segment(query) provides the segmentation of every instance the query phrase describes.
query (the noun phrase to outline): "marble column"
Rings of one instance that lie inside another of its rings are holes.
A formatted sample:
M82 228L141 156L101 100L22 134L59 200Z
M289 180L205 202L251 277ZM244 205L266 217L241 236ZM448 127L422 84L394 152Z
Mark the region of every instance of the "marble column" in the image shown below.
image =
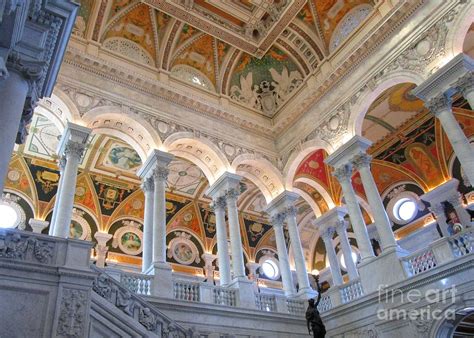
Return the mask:
M153 200L154 204L153 221L154 226L153 231L153 249L152 262L166 265L166 195L165 197L166 182L169 172L166 166L157 166L153 172L154 191Z
M338 235L344 260L346 267L347 272L351 281L357 279L359 276L356 266L352 258L352 251L347 232L347 228L348 224L345 220L340 220L336 222L335 229Z
M349 215L360 252L362 261L373 258L375 256L369 238L361 210L358 203L357 198L351 183L352 170L351 165L344 165L335 169L334 175L338 180L341 185L343 194L345 200Z
M433 214L444 237L449 237L450 235L448 231L448 226L446 217L445 212L445 208L443 204L441 203L436 202L432 202L430 207L428 208L432 214Z
M201 255L201 258L205 261L204 272L206 280L206 283L213 285L214 283L214 268L213 263L217 256L209 253L205 253Z
M451 109L451 99L442 94L431 99L425 103L426 107L438 118L451 144L456 155L460 162L465 174L468 178L470 182L474 182L474 152L473 148L461 127L457 121Z
M2 81L0 81L0 124L1 128L0 137L0 196L2 195L5 181L18 130L28 91L28 82L20 72L11 71L8 77Z
M97 231L94 235L97 241L97 244L95 248L96 252L96 266L104 269L106 260L108 249L107 242L112 238L112 234Z
M320 235L323 240L328 258L331 272L332 278L334 285L338 286L343 284L343 280L338 259L332 242L334 233L335 233L335 228L328 226L320 229Z
M277 248L279 262L279 266L282 279L283 289L286 296L292 296L296 293L294 287L292 275L290 267L287 247L285 241L283 226L286 216L284 213L278 213L272 217L271 222L275 233L275 237Z
M227 236L227 228L225 220L225 212L226 202L225 197L221 197L215 198L212 206L214 210L216 223L217 252L220 278L220 286L228 286L231 281L230 260L228 247Z
M232 189L227 190L225 196L227 206L229 226L229 234L231 245L232 261L233 277L237 279L246 279L243 252L243 248L240 229L240 224L238 214L237 203L237 199L239 195L239 191L235 188L230 188Z
M54 210L58 210L58 206L60 198L60 194L62 187L62 180L59 180L55 198L55 201L53 209L53 214L51 219L50 226L48 232L48 234L52 236L54 233L54 229L55 219L57 215L58 214L54 212ZM60 157L58 165L60 173L60 177L62 177L64 172L64 170L66 163L66 159L64 155Z
M70 123L68 123L60 141L58 148L58 154L65 157L66 161L62 176L60 178L60 183L61 189L59 193L59 200L56 208L53 212L57 214L54 216L53 235L58 237L67 238L69 234L75 194L77 177L79 164L82 158L91 130L81 126Z
M141 187L144 193L145 198L144 213L143 236L142 266L142 273L146 272L150 267L152 262L153 252L153 230L154 208L154 183L153 178L148 177L143 180Z
M375 221L376 227L380 237L382 249L384 250L397 248L397 243L392 230L392 225L387 214L370 169L370 165L372 158L370 155L361 152L354 157L353 162L355 169L359 171L364 189Z
M465 228L469 226L471 226L471 219L470 215L467 210L463 207L462 202L461 194L457 192L456 193L449 197L447 200L453 207L455 210L460 222L463 226Z
M309 281L304 254L299 234L296 217L297 209L293 206L289 206L286 211L288 230L295 263L296 270L299 287L299 291L298 292L302 294L312 290Z

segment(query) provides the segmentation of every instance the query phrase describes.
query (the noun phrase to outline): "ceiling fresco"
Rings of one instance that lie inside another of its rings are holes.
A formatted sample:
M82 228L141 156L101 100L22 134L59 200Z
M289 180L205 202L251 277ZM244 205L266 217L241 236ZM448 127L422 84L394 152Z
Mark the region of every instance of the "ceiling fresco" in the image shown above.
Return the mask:
M329 53L329 43L335 32L341 42L361 23L361 13L368 15L374 3L370 0L329 0L325 1L301 0L290 1L286 0L271 1L267 0L234 1L174 0L170 1L154 0L104 0L98 1L80 0L81 5L74 29L72 41L92 41L100 44L101 50L108 51L133 64L142 65L169 72L173 78L184 82L193 87L228 96L232 100L257 113L272 119L282 106L291 98L302 83ZM364 5L365 11L353 12Z

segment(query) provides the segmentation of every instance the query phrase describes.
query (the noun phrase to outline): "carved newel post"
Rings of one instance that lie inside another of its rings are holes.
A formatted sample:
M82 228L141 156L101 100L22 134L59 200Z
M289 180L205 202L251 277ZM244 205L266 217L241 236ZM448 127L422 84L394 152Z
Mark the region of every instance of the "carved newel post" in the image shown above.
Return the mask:
M104 269L106 260L108 249L107 243L112 237L112 235L108 233L100 232L96 232L94 235L95 239L97 240L97 244L95 248L96 254L96 266Z

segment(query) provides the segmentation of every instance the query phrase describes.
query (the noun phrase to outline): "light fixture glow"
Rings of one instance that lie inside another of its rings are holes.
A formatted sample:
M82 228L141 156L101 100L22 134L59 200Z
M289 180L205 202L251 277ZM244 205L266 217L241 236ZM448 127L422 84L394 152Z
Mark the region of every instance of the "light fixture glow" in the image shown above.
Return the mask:
M0 228L14 228L16 225L18 221L18 217L19 217L16 211L12 207L8 205L3 204L1 205L0 206Z

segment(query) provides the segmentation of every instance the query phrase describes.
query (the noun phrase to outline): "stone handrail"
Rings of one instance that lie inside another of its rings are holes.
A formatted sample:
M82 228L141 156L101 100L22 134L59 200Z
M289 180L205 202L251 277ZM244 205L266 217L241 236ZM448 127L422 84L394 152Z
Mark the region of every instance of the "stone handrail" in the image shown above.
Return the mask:
M151 285L153 278L153 276L141 274L134 273L122 272L120 275L120 282L129 290L135 293L140 295L144 295L148 296L151 295Z
M187 301L198 302L200 301L200 287L199 283L196 283L184 281L173 281L173 294L175 299Z
M354 280L349 282L350 283L345 284L340 287L341 299L342 303L345 304L355 300L363 296L364 294L362 285L359 278Z
M438 264L436 257L431 246L430 247L419 250L412 254L401 259L404 265L406 271L409 277L415 276L419 274L430 270L436 267Z
M296 299L287 299L286 301L287 305L288 313L293 315L300 316L304 316L306 309L305 307L306 305L304 300Z
M257 309L268 312L276 312L277 310L275 295L271 295L259 293L255 293L255 301Z
M139 296L131 292L119 282L97 267L91 265L91 269L98 273L93 285L93 291L104 299L129 316L136 320L149 331L163 337L176 338L183 338L192 337L192 332L188 331L168 317L157 310Z

